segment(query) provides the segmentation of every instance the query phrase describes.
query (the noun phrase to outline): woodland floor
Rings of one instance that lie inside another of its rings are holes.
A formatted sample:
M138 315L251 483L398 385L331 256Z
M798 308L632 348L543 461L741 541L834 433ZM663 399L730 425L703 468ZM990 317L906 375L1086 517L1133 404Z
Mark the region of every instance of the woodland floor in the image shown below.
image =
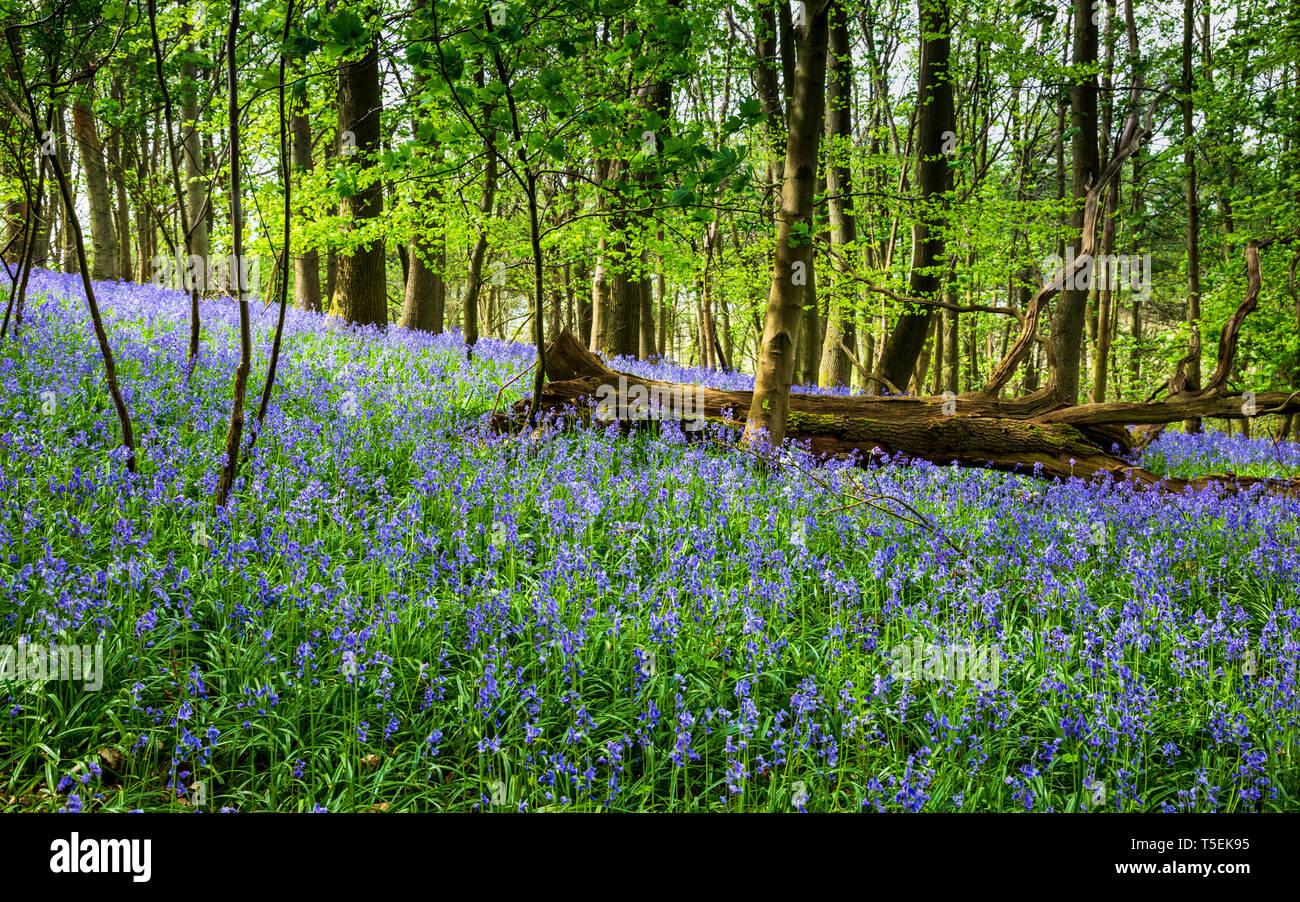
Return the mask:
M111 339L140 442L140 474L128 475L77 279L39 273L21 336L0 346L0 642L102 644L104 668L99 692L74 681L0 681L0 810L589 810L1300 811L1300 499L1261 489L1152 492L1104 478L1055 482L993 471L883 458L866 467L817 463L796 449L775 469L725 446L735 435L712 424L709 442L688 442L674 424L628 437L614 426L498 434L488 427L499 389L533 362L533 348L485 339L469 364L458 336L350 329L292 310L267 423L226 510L211 512L238 349L235 308L228 300L204 302L203 357L187 377L185 296L149 286L101 284ZM1300 476L1297 445L1169 431L1145 451L1140 464L1159 475ZM256 309L250 406L256 403L276 311ZM615 362L646 377L745 389L690 368ZM997 666L974 677L946 670L958 649ZM901 647L921 652L916 670L899 667ZM525 377L501 394L508 407Z

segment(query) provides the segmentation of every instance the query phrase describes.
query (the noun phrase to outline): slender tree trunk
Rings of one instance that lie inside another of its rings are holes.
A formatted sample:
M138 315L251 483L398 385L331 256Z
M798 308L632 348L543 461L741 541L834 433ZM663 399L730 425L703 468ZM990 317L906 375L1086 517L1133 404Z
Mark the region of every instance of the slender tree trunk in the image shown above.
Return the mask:
M594 351L605 350L608 344L609 323L612 316L611 307L611 277L607 266L608 256L608 240L602 235L597 242L597 255L592 280L592 298L593 322L591 330L589 348Z
M824 233L819 236L812 250L802 304L801 323L796 354L796 369L794 378L797 385L816 385L822 352L822 339L823 335L821 305L817 274L820 263L826 256L818 251L830 242L829 234ZM826 197L826 179L823 173L818 180L816 197ZM820 210L815 209L814 215L824 219Z
M186 203L190 234L188 253L197 256L207 266L210 260L209 221L213 213L208 202L207 169L205 165L199 121L199 97L198 68L191 59L182 64L182 139ZM192 54L197 49L191 44L188 48ZM200 286L201 294L208 286Z
M665 262L661 257L659 272L657 276L658 314L657 320L658 332L656 344L660 355L665 358L669 356L668 343L668 303L665 271ZM661 243L663 239L663 231L661 227L660 236Z
M1129 358L1130 382L1135 400L1139 400L1141 393L1141 362L1143 351L1143 333L1141 293L1134 290L1131 295L1130 317L1131 321L1131 348ZM1139 253L1140 237L1138 226L1144 203L1141 178L1143 151L1140 149L1134 153L1131 167L1133 195L1129 248L1135 258Z
M654 312L654 278L650 271L649 255L644 245L651 230L653 216L651 210L643 206L635 212L637 242L641 247L635 283L631 288L637 296L628 300L638 305L638 357L644 361L658 353ZM665 124L649 136L652 144L647 144L647 149L653 148L654 159L658 160L663 151L667 125L672 106L671 81L665 77L657 77L637 89L638 103L659 117ZM654 193L661 178L654 171L644 171L638 175L639 196L648 197Z
M277 112L279 145L279 161L283 195L282 217L283 223L280 275L281 280L277 288L279 301L277 319L267 371L256 416L251 428L248 449L252 448L267 413L276 375L282 345L283 329L288 301L290 282L293 277L288 262L292 257L293 175L289 102L287 95L289 38L294 19L294 0L288 0L281 39Z
M575 284L578 288L576 293L578 328L577 333L584 346L592 348L593 313L592 294L585 290L585 286L590 285L590 273L587 258L583 257L575 262L573 276Z
M911 296L919 298L937 298L942 288L940 261L944 254L947 198L953 183L952 169L942 149L955 134L954 96L950 65L950 14L948 0L918 0L918 12L922 23L916 148L917 182L923 204L921 216L913 227L911 268L909 282ZM882 377L900 388L908 383L928 334L933 308L928 306L918 310L908 310L901 314L883 347L879 369Z
M850 163L852 147L852 98L853 76L848 17L844 9L838 5L829 12L829 65L826 115L828 204L831 244L837 256L832 259L832 267L842 278L837 278L830 294L825 336L819 365L818 382L823 387L848 385L852 375L851 362L845 348L854 348L856 339L853 300L856 293L850 278L853 274L856 250L857 234Z
M1187 318L1191 334L1185 388L1190 391L1199 390L1201 383L1201 339L1200 334L1201 302L1200 266L1198 176L1195 156L1193 92L1194 88L1192 62L1195 30L1194 0L1184 0L1182 53L1181 98L1183 156L1183 187L1186 222ZM1186 432L1199 432L1202 424L1197 417L1184 421Z
M944 335L943 350L944 364L941 391L957 393L959 389L960 333L960 322L957 311L945 309L942 313ZM956 301L956 290L951 284L945 296L952 302Z
M115 233L117 237L118 258L117 262L118 278L124 281L131 281L134 271L131 256L130 206L128 200L125 169L127 155L125 151L128 135L124 127L118 126L111 130L107 146L108 172L115 191ZM113 80L111 94L115 102L120 103L124 100L120 77Z
M479 299L483 281L483 266L489 240L488 221L494 207L497 176L497 160L495 151L489 140L485 145L486 156L484 178L479 210L480 217L477 238L470 252L465 294L461 302L463 318L464 339L467 346L467 355L472 355L472 349L479 339Z
M61 197L59 206L61 226L60 254L61 264L64 270L70 272L75 270L80 264L76 248L76 238L73 223L80 225L74 211L68 210ZM71 183L76 184L76 174L73 169L74 158L70 151L69 136L64 110L61 108L56 111L55 119L56 131L56 154L62 171Z
M1094 274L1105 280L1097 286L1098 298L1098 326L1092 376L1092 403L1101 403L1105 401L1114 313L1113 302L1116 291L1115 270L1098 271ZM1122 179L1117 178L1108 193L1100 246L1102 259L1108 260L1112 257L1115 243L1116 222Z
M447 261L445 237L438 229L445 229L441 207L442 197L437 178L427 178L419 195L418 206L422 214L418 219L417 231L410 241L408 271L405 285L404 304L400 325L404 328L440 333L444 330L446 288L444 275ZM417 73L414 77L414 93L418 97L427 91L428 77ZM413 0L412 12L419 17L427 10L429 0ZM441 165L444 156L440 144L432 154L435 165ZM412 137L418 138L418 119L412 119Z
M575 303L575 294L572 279L572 261L565 261L563 269L564 299L565 303L564 318L564 327L573 332L577 330Z
M795 237L801 230L806 237L811 231L819 143L824 127L825 83L828 49L827 3L806 3L807 31L799 48L790 107L781 211L778 221L775 259L752 400L744 437L749 442L758 441L764 432L772 445L779 448L785 436L789 406L789 393L795 365L795 336L800 324L812 248L807 239L796 241Z
M332 242L328 247L325 254L325 285L322 306L324 312L332 314L336 312L337 308L335 302L338 286L338 265L339 255L336 247ZM332 163L337 158L337 142L328 142L325 148L325 158ZM330 217L338 216L339 211L338 204L330 205L329 212Z
M163 233L173 257L177 257L183 248L186 258L183 269L190 302L190 330L187 359L192 364L198 353L201 333L200 294L208 285L208 274L211 270L204 245L204 256L196 255L194 247L195 235L202 220L200 212L189 206L187 194L183 189L178 169L181 154L176 146L173 103L165 74L163 55L156 22L156 0L148 0L148 10L155 74L163 101L164 128L163 132L167 151L167 167L176 201L176 208L180 223L181 242L179 247ZM205 243L207 233L204 228Z
M654 279L648 271L643 270L639 285L641 301L640 310L640 328L638 354L639 358L643 360L651 359L658 353L656 335L656 324L654 312ZM643 261L647 259L643 252Z
M1094 284L1097 300L1097 322L1092 371L1091 402L1102 403L1106 397L1112 334L1113 304L1116 287L1116 270L1108 265L1106 269L1094 268ZM1113 80L1115 47L1115 0L1107 0L1106 24L1104 29L1105 57L1102 89L1104 96L1102 111L1099 154L1099 166L1104 169L1108 161L1107 154L1111 141L1114 106ZM1101 229L1100 259L1110 264L1114 252L1122 179L1118 176L1107 192Z
M319 252L314 246L304 245L294 257L294 296L299 306L303 309L314 312L322 312L322 302ZM292 161L294 171L303 181L313 169L311 121L306 111L307 100L304 96L297 104L291 120L292 136ZM306 208L300 208L298 216L306 216Z
M1098 27L1093 21L1092 0L1076 0L1074 12L1074 82L1070 89L1071 107L1072 194L1074 205L1071 216L1071 227L1074 234L1071 243L1074 255L1080 252L1085 211L1084 204L1090 186L1100 173L1098 141L1098 82L1095 71L1088 75L1078 74L1084 69L1095 70L1098 54ZM1067 403L1078 403L1083 336L1089 291L1084 279L1075 279L1075 287L1060 292L1053 322L1053 337L1057 370L1056 390Z
M242 434L245 421L245 401L248 376L251 368L251 324L243 252L243 224L240 146L240 115L236 42L240 13L240 0L233 0L227 34L227 66L229 149L232 259L231 275L235 282L239 313L240 341L240 359L235 373L231 416L225 444L225 458L215 497L216 507L225 507L232 488L240 460Z
M156 239L156 227L151 217L146 201L142 201L135 206L135 226L138 239L138 258L135 280L143 284L148 283L152 276L152 262L157 254ZM156 159L150 152L150 143L147 129L142 129L138 135L140 143L133 153L137 155L137 167L141 176L141 181L151 187L157 184L157 172ZM155 115L153 132L156 136L161 131Z
M20 188L19 194L4 205L6 223L4 243L6 249L0 255L3 261L6 279L15 279L25 251L29 237L27 231L31 219L28 198ZM31 183L32 173L25 153L17 154L13 152L11 142L12 126L7 120L0 134L5 140L5 154L0 172L10 183L18 183L21 179ZM9 79L14 78L18 66L22 65L23 59L21 55L14 58L6 58L4 69ZM15 296L11 292L9 304ZM8 309L6 315L6 326L8 319Z

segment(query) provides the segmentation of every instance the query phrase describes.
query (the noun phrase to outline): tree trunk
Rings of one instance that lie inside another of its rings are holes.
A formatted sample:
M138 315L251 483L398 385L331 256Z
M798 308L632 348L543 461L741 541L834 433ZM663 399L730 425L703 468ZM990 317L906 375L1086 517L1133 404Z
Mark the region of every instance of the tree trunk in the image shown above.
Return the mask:
M654 280L648 271L643 269L639 285L641 301L640 306L640 321L638 357L643 360L649 360L658 353L657 345L656 324L654 313ZM648 261L647 255L643 252L643 265ZM558 332L551 336L552 340Z
M1106 280L1097 286L1098 300L1098 327L1093 366L1091 399L1095 404L1105 401L1112 333L1113 303L1117 287L1114 270L1094 273ZM1105 218L1102 224L1101 249L1101 258L1108 260L1112 257L1115 243L1116 221L1122 180L1117 179L1108 191Z
M609 282L607 329L602 350L610 356L620 355L634 358L637 354L639 342L640 296L639 283L629 270L633 264L629 259L629 243L627 235L627 219L623 209L624 201L617 197L612 201L621 208L610 218L611 238L609 242L614 270Z
M611 279L608 268L608 240L602 235L597 242L597 255L592 280L592 300L593 320L591 330L589 347L594 351L606 349L608 342L609 323L612 316L611 305Z
M73 102L73 127L86 176L93 254L92 277L97 280L109 280L117 278L119 264L117 238L102 147L92 107L93 85L92 81L85 84L84 89Z
M848 18L844 9L838 5L829 11L829 64L826 118L828 206L831 244L836 254L831 261L834 271L843 276L853 275L857 234L850 163L852 146L852 101L853 73ZM852 283L846 278L836 280L829 299L827 321L818 374L818 384L824 387L848 385L852 374L850 359L845 349L854 347L856 339Z
M186 190L186 202L190 232L189 253L197 256L208 266L210 258L209 220L212 212L208 204L208 190L199 123L198 86L198 70L193 61L187 60L182 67L182 122L184 171ZM188 49L192 52L196 49L191 44Z
M799 48L789 118L781 211L778 220L776 250L760 353L756 368L755 386L745 431L746 442L758 441L764 432L773 447L779 447L784 440L794 366L795 337L800 324L813 247L806 237L811 233L819 141L824 127L825 84L828 44L827 2L806 3L807 31ZM806 236L801 240L794 239L799 232Z
M1131 298L1130 321L1131 347L1129 361L1131 389L1135 399L1141 396L1141 362L1143 351L1143 329L1141 296L1139 292L1133 292ZM1143 205L1143 195L1141 177L1142 154L1138 152L1133 155L1132 175L1133 199L1132 205L1134 224L1131 229L1129 245L1130 253L1135 255L1139 253L1139 235L1136 225L1136 218Z
M831 240L828 233L819 235L813 245L802 305L801 324L796 355L795 383L801 385L816 385L822 352L822 319L820 294L818 288L817 272L820 261L826 259L826 255L819 252L819 248L828 246ZM823 173L819 176L815 197L826 197L826 179ZM814 216L819 216L820 210L814 209Z
M248 294L243 265L243 225L240 144L240 110L238 90L238 69L236 61L236 42L240 13L240 0L233 0L227 34L227 73L232 261L231 276L234 281L239 313L240 357L235 373L231 416L225 443L225 459L215 495L215 507L225 507L233 486L241 455L243 426L245 422L245 401L247 381L251 365L251 326Z
M126 468L129 473L137 473L135 446L131 418L118 382L115 360L97 302L86 252L82 230L75 210L76 204L70 180L63 167L60 156L57 152L49 161L64 205L66 230L71 232L82 285L97 342L105 368L105 378L122 433L122 444L126 451ZM22 96L26 103L26 114L6 95L13 111L32 133L38 132L39 118L34 100L21 67L15 67L15 76ZM10 29L5 33L12 55L21 59L22 51L16 29Z
M668 307L667 288L665 272L665 261L660 257L660 270L657 277L657 289L658 315L656 319L658 330L657 343L658 352L663 359L669 357L667 324L669 316ZM662 228L659 239L663 240Z
M319 253L315 247L305 244L299 253L294 256L294 297L302 309L314 312L322 312ZM311 123L306 111L305 96L297 105L291 120L292 134L292 164L295 172L303 182L313 168ZM300 209L299 216L306 216L305 209Z
M343 63L340 68L338 107L340 136L350 134L354 140L343 143L348 149L355 147L355 158L360 160L359 180L364 184L355 195L342 201L343 214L350 230L363 230L383 214L383 184L378 180L365 184L371 178L364 170L373 167L380 145L382 100L378 51L377 16L373 7L367 7L364 16L369 26L376 29L365 53L360 59ZM385 326L388 318L387 308L385 243L382 237L373 237L339 254L335 306L340 316L348 323Z
M651 231L654 213L644 204L635 211L633 219L636 225L637 243L641 246L635 284L631 287L637 296L628 302L637 304L638 338L637 354L640 359L646 360L658 353L654 311L654 289L645 242ZM654 158L658 160L663 151L672 104L671 79L664 77L654 77L638 89L637 98L640 106L654 113L664 123L652 133L646 149L653 149ZM656 192L660 179L656 172L647 170L638 174L637 180L639 197L650 197Z
M573 274L574 282L578 287L576 291L577 317L578 322L576 331L584 345L589 348L592 346L593 316L592 294L585 290L585 286L591 284L587 257L583 257L575 262Z
M6 278L16 278L17 267L21 266L28 240L27 230L31 219L28 198L22 188L17 188L18 195L5 204L4 211L6 222L4 250L1 254ZM34 185L32 168L26 153L14 153L12 122L7 120L1 133L7 146L0 170L6 181L15 184L24 181ZM14 79L16 67L23 64L23 56L20 51L16 60L12 54L6 54L4 68L7 79ZM9 317L6 312L6 326Z
M1071 170L1072 196L1075 203L1071 216L1071 229L1075 234L1070 244L1076 258L1080 252L1084 222L1084 204L1090 187L1100 173L1098 141L1098 82L1096 74L1080 75L1079 70L1095 69L1098 53L1098 27L1093 21L1092 0L1076 0L1074 12L1074 82L1071 87ZM1078 401L1082 355L1082 342L1089 291L1087 280L1075 278L1074 285L1061 291L1053 321L1053 336L1057 372L1056 389L1068 404Z
M1186 223L1185 241L1187 280L1187 320L1190 329L1189 350L1187 357L1185 388L1190 391L1198 390L1201 380L1201 338L1200 333L1201 301L1200 269L1198 176L1195 156L1192 59L1195 21L1194 0L1184 0L1182 53L1181 98L1183 156L1183 188ZM1187 432L1200 432L1201 426L1199 419L1189 419L1183 424Z
M79 265L79 259L76 247L76 230L80 225L74 211L69 211L60 196L59 210L61 226L60 231L60 260L64 271L73 272ZM55 116L56 134L56 155L62 171L70 182L76 183L75 174L73 170L74 159L69 148L67 123L63 110L58 109Z
M117 279L130 282L134 273L131 255L130 207L128 200L125 171L127 134L125 127L117 126L112 129L106 149L110 176L115 192L115 231L118 251L117 268ZM123 94L120 78L115 78L111 88L111 94L115 102L121 103Z
M1122 180L1121 176L1108 188L1100 244L1100 258L1108 263L1106 271L1095 270L1100 279L1094 280L1097 296L1097 327L1093 359L1091 399L1093 403L1103 403L1106 397L1113 329L1114 309L1113 301L1116 295L1117 268L1109 265L1114 251L1118 212L1120 207ZM1115 0L1107 0L1106 24L1104 29L1105 59L1102 90L1105 100L1102 110L1099 153L1102 169L1107 162L1106 155L1110 145L1115 106L1113 82L1115 47Z
M467 354L472 354L472 349L479 339L479 301L483 280L483 265L489 241L488 221L494 207L497 175L497 157L489 139L485 146L486 157L483 187L479 208L478 235L469 255L469 265L465 293L462 299L463 336L468 349Z
M779 74L781 66L778 44L775 8L786 4L774 4L766 0L755 0L755 86L764 116L763 132L767 142L766 167L766 181L771 190L768 197L774 218L780 207L780 187L784 177L785 139L787 128Z
M445 285L443 273L446 265L446 247L442 236L430 236L421 228L411 241L408 274L405 287L404 306L400 324L404 328L440 333L444 327L445 305ZM424 209L432 211L441 201L440 193L432 182L424 198Z
M937 298L942 288L942 275L937 271L944 253L947 195L953 188L952 169L943 148L955 133L954 97L950 68L950 16L948 0L918 0L921 34L916 151L918 188L922 198L922 213L913 227L912 256L909 284L911 296L918 298ZM906 386L928 334L933 308L927 306L917 310L908 310L900 315L882 350L879 370L882 377L897 386Z
M149 210L147 201L141 201L135 209L136 232L138 239L138 257L136 281L146 285L152 277L152 263L157 254L156 227ZM141 172L141 179L150 185L157 184L157 157L149 151L151 147L147 129L142 129L139 134L139 148L134 151L138 156L137 164ZM159 131L158 123L155 116L153 133L157 135Z

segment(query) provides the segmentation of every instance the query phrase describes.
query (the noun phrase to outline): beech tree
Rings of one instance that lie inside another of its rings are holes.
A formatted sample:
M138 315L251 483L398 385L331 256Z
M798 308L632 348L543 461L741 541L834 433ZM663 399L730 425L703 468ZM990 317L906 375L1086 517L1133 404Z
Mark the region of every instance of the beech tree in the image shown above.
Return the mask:
M335 33L352 41L346 52L352 55L340 64L338 79L338 129L340 149L354 178L341 200L341 212L348 229L354 233L346 250L339 252L334 304L340 316L349 323L385 326L389 320L386 281L385 240L378 226L383 212L383 186L374 163L380 149L382 99L379 60L378 9L366 6L359 12L344 8L332 20Z

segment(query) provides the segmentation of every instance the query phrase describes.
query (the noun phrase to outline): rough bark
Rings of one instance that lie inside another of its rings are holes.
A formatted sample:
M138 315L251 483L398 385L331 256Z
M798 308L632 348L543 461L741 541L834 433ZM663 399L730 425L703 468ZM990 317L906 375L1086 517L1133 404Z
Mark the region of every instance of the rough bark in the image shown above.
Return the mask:
M625 201L617 195L612 202L620 208L610 218L611 235L607 242L609 256L605 263L614 270L608 277L609 293L605 301L607 315L601 319L607 324L602 349L607 355L635 357L638 351L639 335L640 300L639 284L628 269L634 265L629 259L629 244Z

